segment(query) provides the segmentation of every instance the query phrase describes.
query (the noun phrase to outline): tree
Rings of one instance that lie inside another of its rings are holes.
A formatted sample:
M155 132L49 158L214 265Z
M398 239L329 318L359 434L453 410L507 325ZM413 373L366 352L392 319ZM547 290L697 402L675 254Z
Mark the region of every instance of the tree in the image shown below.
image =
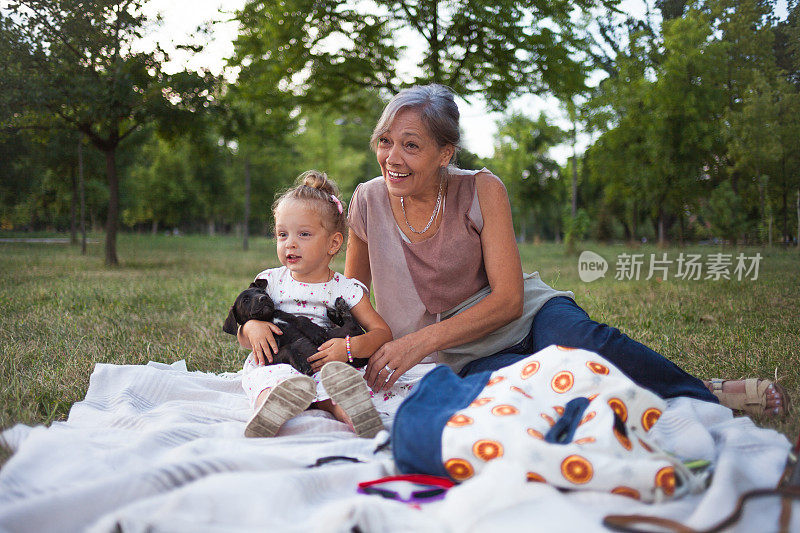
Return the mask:
M589 127L602 133L593 146L588 149L588 165L591 175L590 180L601 184L603 210L613 213L623 225L628 241L639 239L641 227L640 223L644 214L651 211L657 200L650 189L650 183L657 182L658 176L650 145L649 126L653 111L652 106L653 100L647 96L653 91L654 79L660 59L655 35L651 31L629 24L630 31L625 49L619 47L614 64L616 68L613 75L601 81L592 97L586 105Z
M747 217L742 205L742 200L733 190L729 181L724 181L711 192L705 214L709 221L714 232L735 245L738 236L746 231L748 224Z
M616 57L619 75L602 81L598 95L589 103L594 109L593 123L605 132L596 143L589 165L593 172L605 174L605 200L625 213L629 234L636 232L638 213L649 212L655 221L660 245L666 241L668 228L676 221L680 224L680 239L684 232L684 214L688 207L696 212L705 187L706 170L720 144L721 117L724 106L718 71L722 58L722 47L713 37L713 28L707 15L691 6L683 17L664 21L660 38L644 31L631 34L626 52Z
M683 227L683 212L687 206L696 205L704 176L704 169L718 143L722 104L722 96L716 68L721 63L721 47L711 38L713 31L705 15L691 8L684 17L666 22L664 26L664 56L657 68L657 79L646 98L651 111L647 131L649 149L657 171L656 178L648 184L656 202L659 244L665 244L667 217L677 217Z
M546 115L540 114L535 120L518 113L503 118L498 124L497 142L492 167L503 180L508 190L515 221L522 239L526 239L529 231L533 232L536 238L546 236L558 238L560 230L561 207L568 196L565 185L559 174L559 165L549 156L549 150L566 139L566 133L557 126L550 123Z
M318 107L304 106L301 116L302 130L293 141L303 149L298 151L301 169L317 168L326 172L338 184L344 198L349 199L357 184L380 173L375 156L368 143L374 127L375 117L379 116L385 102L379 98L374 90L364 90L359 96L357 106L346 100L334 106L330 105Z
M775 178L772 183L776 186L779 197L779 210L782 214L782 231L784 241L790 241L793 236L789 229L789 218L791 209L788 201L793 191L795 198L795 236L800 252L800 0L788 0L788 17L775 27L775 52L778 71L777 91L778 97L778 111L777 132L780 139L780 152L776 168L773 172Z
M353 90L368 87L395 91L404 86L434 82L446 84L463 97L480 94L492 108L499 109L514 95L552 90L559 94L570 94L582 88L587 70L582 57L586 42L572 16L574 8L588 11L596 5L615 6L616 0L579 0L575 2L458 0L449 3L436 0L377 0L369 4L347 3L340 0L283 0L279 2L251 1L236 15L242 25L237 44L237 64L277 75L282 87L293 90L307 101L330 102ZM402 72L400 61L407 49L413 51L414 73Z
M165 130L180 131L196 112L208 105L213 79L208 73L200 74L184 71L168 74L161 68L168 57L160 48L149 52L137 51L134 46L147 22L141 10L146 0L18 0L9 4L10 15L2 15L0 53L4 74L0 94L5 112L0 113L4 128L65 128L80 131L105 157L109 196L106 227L105 260L108 265L118 265L116 247L119 213L119 182L116 157L121 143L144 124L157 123Z

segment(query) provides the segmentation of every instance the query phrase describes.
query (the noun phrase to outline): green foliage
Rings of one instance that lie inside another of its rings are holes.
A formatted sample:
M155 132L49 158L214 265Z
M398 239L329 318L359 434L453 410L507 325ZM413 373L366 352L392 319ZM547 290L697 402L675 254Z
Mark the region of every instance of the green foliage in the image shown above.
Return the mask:
M706 211L706 217L716 234L734 244L739 236L747 230L748 224L747 217L742 205L742 200L733 190L730 182L725 181L715 188L710 194Z
M549 150L564 140L565 132L551 123L546 115L541 114L534 120L516 112L498 121L498 133L494 156L489 167L504 181L510 197L517 234L525 241L531 232L536 238L555 238L559 233L561 215L559 206L563 204L566 193L565 185L559 173L559 166L549 155Z
M584 124L596 134L584 157L578 155L577 204L590 219L590 234L597 238L636 241L662 230L663 239L723 237L719 225L705 225L711 193L727 181L746 223L734 239L741 242L786 241L798 232L795 203L800 177L800 1L789 0L787 18L777 21L772 0L710 0L658 2L663 19L624 17L605 4L598 18L585 14L592 1L583 0L571 14L568 4L382 1L368 14L364 5L294 0L268 3L248 1L236 17L243 23L230 64L237 80L220 87L207 74L163 73L164 51L132 52L130 45L142 31L144 0L62 1L27 0L0 12L0 158L0 226L4 228L64 229L69 220L76 164L77 131L101 150L84 150L88 216L96 227L119 206L125 225L138 231L175 226L184 231L240 231L245 221L246 174L251 180L248 231L269 232L274 195L309 167L324 170L337 182L346 201L357 184L379 173L367 140L389 92L412 83L445 82L463 96L480 96L497 105L522 92L550 91L563 99L573 124ZM466 168L488 167L502 178L510 194L516 233L524 240L560 239L570 233L562 214L572 197L572 162L559 169L550 150L570 141L548 118L507 113L499 125L494 157L489 162L463 151L457 163ZM594 90L582 92L588 58L609 75Z
M788 233L788 192L797 186L793 154L798 144L787 133L795 130L796 115L785 111L793 108L796 90L785 82L793 75L777 67L776 57L791 68L794 63L793 44L786 37L794 31L794 16L779 24L771 17L772 3L759 0L735 1L707 0L680 7L662 3L665 15L660 34L650 31L632 32L616 57L617 75L603 80L589 103L590 123L602 133L589 151L589 167L593 181L601 181L604 202L625 225L627 234L634 236L644 216L651 216L666 232L674 225L679 239L690 233L690 227L716 185L730 180L732 192L739 197L744 216L757 223L743 226L749 233L737 237L766 240L766 230L774 213L783 214L784 234ZM751 233L758 226L761 233Z
M564 237L564 243L568 252L574 252L577 242L583 240L587 235L591 222L588 214L585 209L578 209L575 216L572 217L571 210L568 206L564 211L563 215Z
M250 1L237 15L242 29L236 42L233 63L251 70L269 86L291 91L308 102L327 103L365 87L396 92L399 87L434 82L446 84L463 96L479 95L498 110L513 96L524 93L541 93L549 89L559 94L571 94L583 88L587 68L578 53L587 47L581 29L571 16L576 8L587 12L598 4L609 6L617 5L613 0L580 0L576 2L461 1L444 3L428 0L379 0L370 5L345 3L338 0L283 0L279 2ZM410 75L401 70L400 61L407 49L418 55L410 58L416 73Z

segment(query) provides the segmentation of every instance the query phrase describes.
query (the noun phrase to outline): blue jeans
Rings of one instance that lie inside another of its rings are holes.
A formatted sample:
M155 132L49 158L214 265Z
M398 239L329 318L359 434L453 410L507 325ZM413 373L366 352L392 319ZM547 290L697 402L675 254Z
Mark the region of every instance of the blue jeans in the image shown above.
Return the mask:
M636 383L664 398L685 396L718 404L717 399L706 387L701 380L688 374L671 361L644 345L633 340L615 328L591 320L586 312L567 296L549 299L535 315L530 332L523 341L496 354L473 361L465 366L458 374L463 377L480 372L496 370L512 364L552 344L585 349L598 353L622 371Z

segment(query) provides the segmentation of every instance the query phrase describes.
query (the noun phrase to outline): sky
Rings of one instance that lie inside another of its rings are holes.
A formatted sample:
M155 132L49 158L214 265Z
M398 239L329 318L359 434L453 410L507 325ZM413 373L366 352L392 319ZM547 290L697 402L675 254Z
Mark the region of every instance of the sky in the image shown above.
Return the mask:
M195 70L204 67L216 74L222 73L226 58L233 54L233 42L237 33L237 23L230 20L233 12L243 6L245 0L151 0L146 6L146 13L153 16L160 12L163 18L163 25L147 34L142 44L145 48L157 40L171 55L176 70L186 68ZM480 101L468 102L458 99L461 116L461 125L464 136L463 143L468 150L482 157L490 157L494 150L494 136L497 131L496 123L502 117L502 113L489 113ZM542 110L564 129L571 128L563 110L555 98L543 98L532 95L527 95L510 102L507 112L521 112L534 119ZM172 43L186 42L197 27L212 20L216 22L202 52L193 56L173 48ZM622 0L620 7L624 11L640 16L645 12L644 0ZM551 156L563 165L572 153L572 146L562 145L551 150ZM577 138L577 151L581 154L591 140L588 135L579 134ZM785 11L786 0L780 0L777 12Z

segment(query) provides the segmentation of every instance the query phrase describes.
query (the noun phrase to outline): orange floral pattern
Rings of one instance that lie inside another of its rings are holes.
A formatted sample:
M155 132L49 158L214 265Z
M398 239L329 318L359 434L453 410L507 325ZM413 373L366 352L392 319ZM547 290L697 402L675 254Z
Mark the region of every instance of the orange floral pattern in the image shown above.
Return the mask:
M470 407L475 407L482 406L489 403L495 399L491 397L482 397L484 398L479 398L474 400L470 405Z
M484 461L489 461L497 458L503 456L503 447L501 443L491 440L479 440L473 444L473 454L480 459Z
M574 383L574 377L572 373L566 370L557 373L551 380L551 386L554 391L558 393L565 393L573 387Z
M607 403L623 422L627 422L628 414L628 410L626 405L621 399L617 398L610 398Z
M473 424L474 420L470 417L462 414L456 414L451 417L447 422L447 426L454 427L461 427Z
M593 476L593 468L590 462L584 458L578 455L570 455L561 462L561 472L565 479L570 482L576 484L584 484L590 481Z
M515 407L507 404L499 405L493 407L491 411L493 415L498 416L506 416L518 414L519 410Z
M546 479L541 475L537 473L533 472L527 472L526 478L528 482L537 482L546 483Z
M623 486L618 486L611 490L612 494L622 495L639 501L641 497L639 491L629 487Z
M506 379L504 376L495 376L487 381L486 386L492 386Z
M661 416L662 412L658 409L654 408L649 408L643 413L642 418L642 426L644 430L649 432Z
M532 361L523 367L520 375L522 379L527 379L534 375L539 369L541 365L538 361Z
M511 386L510 389L511 390L519 393L526 397L526 398L533 399L533 397L522 389L516 386Z
M629 438L621 432L614 426L613 431L615 436L620 443L625 449L630 451L633 447L633 446Z
M532 428L527 428L527 433L531 436L538 439L542 440L544 439L544 435L540 432Z
M474 469L468 461L458 458L454 458L448 460L445 464L445 468L450 476L457 481L462 481L468 479L474 475Z
M676 483L674 469L672 466L662 468L658 471L655 477L655 485L663 490L666 495L671 495L675 492Z
M592 361L587 361L586 365L593 373L601 375L608 375L610 371L608 367L602 364Z

